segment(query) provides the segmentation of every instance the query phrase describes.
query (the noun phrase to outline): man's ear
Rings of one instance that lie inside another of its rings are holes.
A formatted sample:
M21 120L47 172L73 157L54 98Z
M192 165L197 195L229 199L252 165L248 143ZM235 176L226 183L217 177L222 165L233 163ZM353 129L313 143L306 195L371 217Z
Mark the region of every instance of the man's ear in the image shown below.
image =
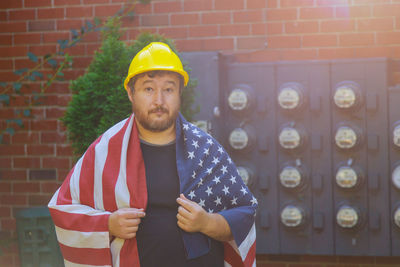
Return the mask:
M131 90L131 89L128 85L128 90L127 91L128 97L131 103L132 102L133 104L133 90Z

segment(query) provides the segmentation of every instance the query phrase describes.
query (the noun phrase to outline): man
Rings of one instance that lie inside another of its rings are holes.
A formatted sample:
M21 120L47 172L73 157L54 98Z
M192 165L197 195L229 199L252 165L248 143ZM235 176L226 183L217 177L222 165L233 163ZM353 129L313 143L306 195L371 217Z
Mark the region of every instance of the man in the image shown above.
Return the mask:
M254 219L257 202L239 177L237 170L230 158L216 140L185 120L179 112L180 104L180 95L189 78L176 54L164 43L154 42L145 47L133 59L124 85L132 105L133 114L127 119L113 126L95 141L76 164L50 202L49 206L66 266L193 266L235 266L255 266L255 234Z

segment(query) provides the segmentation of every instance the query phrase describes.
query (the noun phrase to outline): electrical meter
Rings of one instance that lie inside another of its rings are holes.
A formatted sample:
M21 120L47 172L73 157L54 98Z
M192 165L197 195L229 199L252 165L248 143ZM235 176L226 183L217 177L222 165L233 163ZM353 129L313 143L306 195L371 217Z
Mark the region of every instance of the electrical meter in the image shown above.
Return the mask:
M279 89L278 98L278 102L280 107L285 110L293 110L299 108L303 102L303 98L302 89L301 85L297 83L285 83L287 84L282 85L280 91Z
M341 109L347 109L356 107L357 105L360 101L361 95L359 85L353 82L342 82L337 85L334 94L333 99L336 106Z
M300 147L302 143L302 136L300 132L295 128L291 127L284 127L281 131L279 135L279 144L285 149L295 149Z
M353 228L358 224L359 220L359 214L357 210L352 207L345 205L341 207L340 208L337 213L336 220L338 225L343 228Z
M400 124L397 124L393 130L393 142L395 146L400 147Z
M305 216L304 211L300 208L293 205L287 205L281 212L281 222L287 227L297 227L303 224L305 220Z
M232 90L228 98L228 103L230 108L235 111L242 111L246 109L249 105L249 98L248 93L244 90L239 88L235 88L237 89Z
M394 222L396 225L396 226L400 227L400 207L398 207L395 212L394 215Z
M397 165L395 169L393 170L392 175L392 182L394 186L398 189L400 189L400 165Z
M238 167L237 168L238 172L242 179L245 184L248 185L251 183L252 176L250 171L249 169L245 167L240 166Z
M337 129L335 136L335 142L338 147L342 149L348 149L352 148L357 144L359 140L359 136L355 130L348 126L342 126Z
M285 166L281 171L279 176L281 185L286 188L298 188L302 183L303 178L301 173L299 169L295 167L291 166Z
M359 183L360 177L356 170L353 168L349 166L342 166L337 170L336 175L336 182L339 187L344 188L352 188L356 187Z

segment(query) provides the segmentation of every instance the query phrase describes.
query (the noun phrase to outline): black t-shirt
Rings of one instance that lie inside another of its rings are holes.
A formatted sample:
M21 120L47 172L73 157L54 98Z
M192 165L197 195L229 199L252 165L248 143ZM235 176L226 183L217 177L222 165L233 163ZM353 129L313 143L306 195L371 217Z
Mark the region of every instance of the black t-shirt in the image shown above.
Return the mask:
M139 256L141 267L157 267L162 266L166 267L170 266L179 267L218 267L223 266L223 244L210 238L211 241L210 252L203 256L189 260L186 259L186 254L181 233L182 230L178 227L176 218L178 207L176 200L179 196L180 189L176 163L176 153L175 144L160 146L152 145L141 142L141 147L145 165L148 196L148 201L146 211L146 217L141 220L137 234L137 239Z

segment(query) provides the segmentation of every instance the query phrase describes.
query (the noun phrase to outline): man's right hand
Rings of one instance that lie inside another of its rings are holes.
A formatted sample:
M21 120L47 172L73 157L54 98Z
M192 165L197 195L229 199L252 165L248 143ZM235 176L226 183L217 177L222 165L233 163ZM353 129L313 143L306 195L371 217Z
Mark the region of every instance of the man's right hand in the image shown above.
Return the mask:
M122 208L114 212L109 216L108 225L109 231L111 235L119 238L126 239L130 239L135 237L141 220L145 215L144 209L128 208Z

